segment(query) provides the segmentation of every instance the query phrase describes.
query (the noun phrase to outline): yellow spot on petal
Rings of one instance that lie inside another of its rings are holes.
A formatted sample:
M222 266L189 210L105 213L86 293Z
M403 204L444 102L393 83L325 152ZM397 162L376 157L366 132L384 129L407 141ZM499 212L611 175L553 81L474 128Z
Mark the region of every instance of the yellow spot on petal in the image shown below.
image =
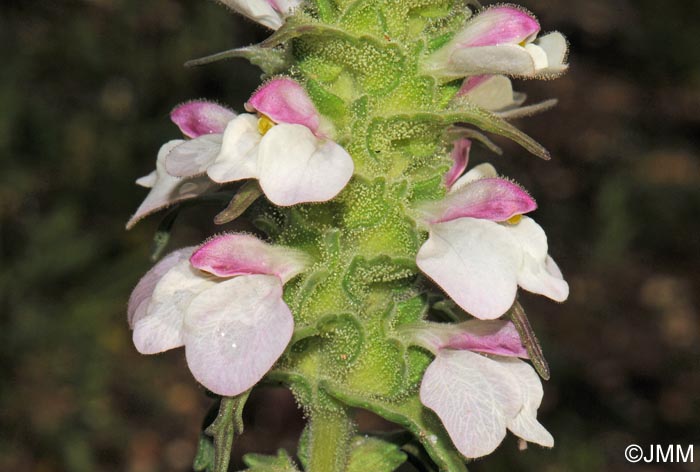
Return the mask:
M515 225L519 223L522 219L522 215L521 214L517 214L505 221L509 224L514 225Z
M275 127L275 122L271 120L268 116L262 114L259 119L257 125L259 133L264 136L274 125Z

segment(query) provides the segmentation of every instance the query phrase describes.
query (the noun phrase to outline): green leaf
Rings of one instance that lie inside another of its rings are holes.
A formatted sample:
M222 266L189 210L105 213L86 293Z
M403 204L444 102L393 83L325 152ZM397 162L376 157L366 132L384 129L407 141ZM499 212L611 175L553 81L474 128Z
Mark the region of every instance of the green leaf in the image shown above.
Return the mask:
M242 58L246 59L251 63L259 67L264 72L269 75L275 74L286 70L290 64L289 54L285 48L278 47L274 48L266 47L262 47L258 44L245 47L232 49L220 52L203 57L187 61L184 66L189 67L199 66L231 58Z
M344 386L323 381L321 385L328 393L339 401L351 406L366 409L390 421L405 427L419 440L434 462L438 465L441 471L450 472L466 472L467 470L463 459L454 447L439 419L434 413L424 407L420 402L417 392L394 401L387 401L377 398L372 398L347 390Z
M346 472L392 472L406 461L407 456L397 445L383 441L377 438L356 436L351 444L351 451Z
M277 456L269 456L250 453L243 456L243 462L249 467L246 472L299 472L299 470L285 450L279 449Z
M198 445L195 457L193 461L193 470L197 472L213 472L213 470L215 459L215 448L211 439L202 433L199 439Z
M236 397L222 397L217 417L214 421L204 432L213 438L214 458L212 472L228 472L228 469L234 437L242 433L244 428L242 416L243 409L250 393L250 390Z

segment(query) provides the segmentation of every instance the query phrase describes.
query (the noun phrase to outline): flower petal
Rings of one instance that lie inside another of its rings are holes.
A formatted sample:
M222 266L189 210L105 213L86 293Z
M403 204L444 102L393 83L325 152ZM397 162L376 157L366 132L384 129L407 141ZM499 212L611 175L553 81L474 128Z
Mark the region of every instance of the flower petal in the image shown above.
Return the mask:
M568 68L568 64L565 63L568 53L568 43L564 35L558 32L552 32L537 39L536 43L546 54L548 66L546 70L541 73L560 74Z
M218 0L222 3L237 12L271 29L276 30L283 25L284 15L276 9L276 3L265 0Z
M144 354L152 354L178 347L183 346L183 321L191 301L199 294L217 283L215 279L196 270L190 264L188 258L193 248L188 248L183 250L176 255L177 261L169 260L167 264L174 262L173 266L162 275L155 285L144 314L140 309L141 304L137 305L137 312L134 317L133 334L133 341L138 351ZM150 277L147 283L151 283Z
M431 225L429 238L419 249L416 261L419 268L434 281L463 309L479 319L495 319L504 314L514 302L517 289L517 272L522 258L521 251L516 240L508 234L508 230L499 224L491 221L471 218L461 218L452 221Z
M215 237L203 245L192 255L191 262L194 267L220 277L229 277L237 275L258 274L276 275L285 283L303 270L309 262L306 255L300 251L268 244L253 236L245 234L230 233Z
M511 80L507 77L503 75L482 75L469 77L465 80L457 95L467 98L470 102L479 107L491 111L499 111L518 104L518 100L515 98Z
M402 326L399 331L403 337L408 339L413 343L421 346L435 353L442 349L467 350L509 357L517 357L528 358L528 355L519 335L512 322L501 320L470 320L460 323L448 323L420 322Z
M179 140L174 140L168 142L161 147L158 154L156 165L156 175L154 180L150 175L146 177L146 181L139 179L144 183L152 184L151 190L137 210L127 223L126 228L130 229L140 220L146 216L159 210L178 202L197 197L215 186L207 178L182 179L169 175L165 168L165 158L175 147L185 141Z
M467 458L481 457L494 451L504 438L508 421L516 416L523 403L521 391L514 378L498 362L469 351L458 351L444 350L439 352L435 359L428 367L424 375L420 389L420 399L423 404L437 413L457 449Z
M527 192L518 185L508 180L499 178L488 178L475 181L450 193L442 200L425 206L431 217L430 223L449 221L463 217L479 218L494 221L504 221L516 215L520 215L535 210L537 206L534 200Z
M470 19L464 28L458 33L453 41L457 47L468 47L489 46L503 44L517 44L528 41L536 36L540 29L540 25L535 17L524 9L506 5L488 8Z
M528 354L516 329L512 322L503 320L493 320L489 321L477 320L471 320L455 325L459 330L452 333L452 336L447 339L443 347L453 349L468 350L509 357L529 358Z
M510 431L526 441L538 444L542 446L551 448L554 444L554 440L552 436L537 420L536 416L543 397L543 388L539 377L530 365L517 359L505 359L498 359L502 364L516 379L520 387L523 397L523 406L519 413L513 418L509 420L507 426Z
M504 44L493 46L485 46L457 49L450 55L449 62L445 69L445 75L457 77L467 75L497 74L519 76L533 76L537 70L533 57L524 46L512 44Z
M203 101L190 101L178 106L171 111L170 118L177 125L185 136L193 138L212 133L221 134L225 128L227 123L237 115L234 112L213 102Z
M522 248L523 256L522 266L518 272L518 284L525 290L546 296L556 301L563 302L569 297L569 287L555 263L547 254L548 249L546 236L544 231L532 218L524 217L518 224L506 226L509 231L516 239Z
M454 193L475 181L482 179L499 177L494 165L487 163L483 163L473 168L456 181L450 190L450 193Z
M236 277L220 283L204 292L193 300L189 307L185 322L184 336L187 362L195 378L211 391L219 395L234 396L246 391L259 381L284 351L290 341L293 330L293 320L291 312L282 299L282 284L278 276L248 275Z
M133 329L135 323L146 315L146 310L150 302L155 286L165 274L175 265L181 261L188 259L194 251L195 246L184 248L171 252L151 268L140 280L132 292L129 299L127 312L129 327Z
M333 141L316 138L307 127L300 125L280 124L270 129L260 142L258 168L260 184L267 198L278 206L288 206L305 202L320 202L332 199L344 188L352 176L354 168L352 158L344 149Z
M213 163L207 169L208 176L216 182L222 183L258 177L257 169L259 146L262 137L257 127L257 117L250 114L241 114L228 124L224 133L220 152Z
M172 176L181 177L189 177L203 175L219 154L221 150L222 140L222 134L207 134L184 142L172 149L166 158L165 164L167 172Z
M472 143L471 140L464 138L460 138L454 142L453 149L451 153L451 157L453 161L453 164L449 171L444 176L445 186L449 189L459 178L463 173L468 165L469 155Z
M320 124L320 115L304 88L294 80L286 78L278 78L268 82L258 89L251 97L245 106L249 112L257 111L267 116L277 123L299 124L307 127L316 135Z

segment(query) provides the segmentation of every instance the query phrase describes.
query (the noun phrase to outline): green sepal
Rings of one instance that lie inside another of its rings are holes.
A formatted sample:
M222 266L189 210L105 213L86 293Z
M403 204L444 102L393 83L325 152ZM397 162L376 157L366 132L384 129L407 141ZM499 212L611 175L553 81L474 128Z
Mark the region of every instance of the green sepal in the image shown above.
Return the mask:
M258 66L265 74L270 75L276 74L288 69L291 63L290 55L286 49L281 47L263 47L259 45L253 45L245 47L232 49L216 53L203 57L187 61L185 67L191 67L203 65L227 59L236 58L244 58L254 65Z
M528 318L520 303L516 300L514 304L509 311L507 315L513 323L521 339L531 361L538 374L545 380L549 380L550 376L550 370L537 337L529 322Z
M247 472L300 472L289 455L285 450L281 449L277 452L277 456L270 456L252 453L246 454L242 458L245 465L248 466Z
M234 220L244 213L263 193L257 181L251 180L241 186L238 191L233 197L225 209L215 216L214 220L215 224L220 225L228 223Z
M350 298L355 302L360 303L368 297L370 289L377 284L385 287L390 286L392 282L406 279L415 275L417 271L415 261L407 258L392 258L388 256L381 256L368 260L362 256L356 256L352 261L343 280L343 287Z
M346 472L392 472L405 462L407 458L406 454L396 445L377 438L365 436L356 436L352 441L350 445L351 449Z
M350 391L341 385L323 381L320 386L339 401L350 406L366 409L390 421L405 427L418 439L435 463L439 466L441 471L450 472L467 472L464 460L456 451L450 439L440 421L434 413L423 407L416 392L399 400L389 401L373 398Z
M159 224L158 228L154 234L153 239L150 258L154 262L160 259L170 240L172 229L180 211L180 206L178 205L169 210L165 215Z

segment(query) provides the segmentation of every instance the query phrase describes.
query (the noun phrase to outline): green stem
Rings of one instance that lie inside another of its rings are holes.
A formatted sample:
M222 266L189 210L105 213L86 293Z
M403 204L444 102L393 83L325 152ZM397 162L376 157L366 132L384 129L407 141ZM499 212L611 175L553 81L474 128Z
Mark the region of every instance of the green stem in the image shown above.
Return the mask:
M309 421L309 451L308 472L344 472L346 468L350 442L355 425L348 415L346 408L340 411L320 411L312 412Z

